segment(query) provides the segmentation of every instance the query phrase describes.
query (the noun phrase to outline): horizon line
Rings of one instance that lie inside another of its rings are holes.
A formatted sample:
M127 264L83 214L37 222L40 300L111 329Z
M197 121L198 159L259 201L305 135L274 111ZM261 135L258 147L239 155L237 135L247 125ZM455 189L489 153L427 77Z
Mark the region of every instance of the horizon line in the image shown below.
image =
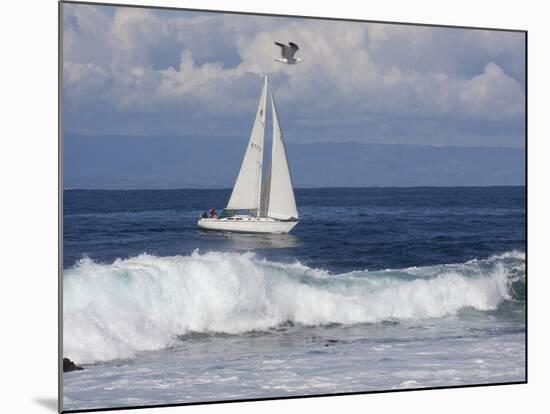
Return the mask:
M495 185L430 185L392 186L379 186L375 185L369 186L355 186L351 187L339 186L299 187L295 187L294 190L312 190L335 189L403 189L426 188L492 188L515 187L526 187L526 184L499 184ZM167 188L92 188L68 187L63 189L63 191L178 191L183 190L206 191L211 191L232 190L232 187L189 187Z
M297 145L337 144L339 145L346 144L373 145L395 146L416 147L445 148L460 148L483 149L499 149L526 150L525 142L518 146L498 146L482 145L478 146L472 145L448 145L424 143L419 143L415 144L409 143L382 142L374 141L361 141L354 138L349 140L335 141L324 140L318 141L293 141L285 140L286 144ZM99 134L90 134L74 132L63 132L63 141L66 135L71 135L86 138L96 138L100 139L110 137L126 138L135 139L143 138L160 139L167 138L174 139L178 138L187 139L192 139L241 140L245 141L246 139L241 136L233 135L196 135L174 134L169 133L156 135L157 134L121 134L117 133Z

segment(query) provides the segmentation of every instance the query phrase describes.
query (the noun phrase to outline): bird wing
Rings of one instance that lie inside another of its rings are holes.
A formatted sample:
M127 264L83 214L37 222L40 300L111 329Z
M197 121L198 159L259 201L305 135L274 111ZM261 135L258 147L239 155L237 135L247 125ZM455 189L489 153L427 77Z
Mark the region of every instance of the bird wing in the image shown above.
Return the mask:
M294 57L295 54L299 49L298 45L292 42L289 42L290 56L290 58Z
M284 58L288 58L289 56L290 49L289 46L286 45L278 42L275 42L276 45L280 47L281 47L281 56Z
M291 59L295 56L294 55L299 48L295 43L289 42L289 45L287 45L277 42L274 43L278 46L281 47L281 56L287 59Z
M299 49L298 45L292 42L289 42L289 45L292 50L295 51L299 50Z

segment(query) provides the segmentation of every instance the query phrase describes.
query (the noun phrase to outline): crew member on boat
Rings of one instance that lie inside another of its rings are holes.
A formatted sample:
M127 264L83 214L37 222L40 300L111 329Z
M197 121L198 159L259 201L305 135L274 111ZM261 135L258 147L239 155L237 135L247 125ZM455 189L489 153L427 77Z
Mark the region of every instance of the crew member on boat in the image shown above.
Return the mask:
M209 211L209 218L218 218L218 215L215 209L216 208L210 208Z

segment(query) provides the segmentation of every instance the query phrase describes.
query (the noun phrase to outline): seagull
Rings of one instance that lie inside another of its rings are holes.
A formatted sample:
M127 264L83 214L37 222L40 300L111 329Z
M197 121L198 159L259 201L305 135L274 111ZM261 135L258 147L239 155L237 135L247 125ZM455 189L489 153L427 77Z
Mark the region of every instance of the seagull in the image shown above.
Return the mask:
M281 58L273 59L276 61L287 64L295 64L300 62L303 60L300 58L295 58L294 55L299 49L298 45L292 42L287 45L277 42L274 43L281 48Z

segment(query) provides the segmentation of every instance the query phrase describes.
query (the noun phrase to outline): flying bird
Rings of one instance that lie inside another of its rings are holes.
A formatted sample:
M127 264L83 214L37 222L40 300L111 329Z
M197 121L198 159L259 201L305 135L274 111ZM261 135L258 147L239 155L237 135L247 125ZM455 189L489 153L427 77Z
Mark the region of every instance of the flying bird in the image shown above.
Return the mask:
M273 59L276 61L287 64L294 64L299 63L303 59L294 57L295 54L299 49L298 45L292 42L287 45L277 42L274 43L281 48L281 58Z

